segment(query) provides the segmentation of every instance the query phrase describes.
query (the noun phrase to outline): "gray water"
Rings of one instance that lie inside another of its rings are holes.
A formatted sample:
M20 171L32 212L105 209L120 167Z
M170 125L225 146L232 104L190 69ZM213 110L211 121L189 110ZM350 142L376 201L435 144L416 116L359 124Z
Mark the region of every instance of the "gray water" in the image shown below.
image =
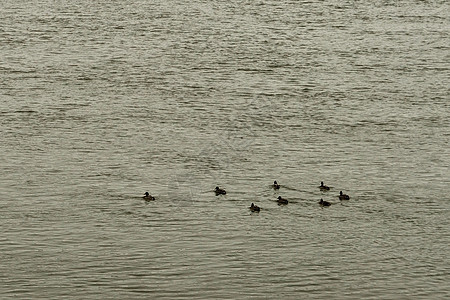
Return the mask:
M0 299L448 299L450 295L450 172L450 56L449 3L445 1L274 1L169 1L163 0L83 1L3 1L0 5L0 120L1 128L0 229ZM212 191L217 185L228 190L226 196L216 196ZM290 200L287 206L278 206L274 199L280 195ZM328 193L319 191L320 180L333 187ZM253 202L262 208L260 213L251 213L247 207ZM157 198L149 203L141 198L146 190ZM322 198L334 204L322 209L317 203ZM339 201L340 190L352 197L349 201ZM270 188L275 179L283 186L277 192Z

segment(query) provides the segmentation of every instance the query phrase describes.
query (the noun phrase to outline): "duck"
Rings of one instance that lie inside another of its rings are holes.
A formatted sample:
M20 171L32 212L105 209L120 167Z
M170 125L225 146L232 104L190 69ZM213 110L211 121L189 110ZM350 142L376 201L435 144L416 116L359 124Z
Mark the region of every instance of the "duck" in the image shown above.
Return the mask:
M255 206L254 203L251 203L251 206L248 208L253 212L259 212L260 210L260 206L259 208L256 204Z
M272 184L273 189L277 190L280 189L280 185L276 182L278 181L274 181L273 186Z
M283 198L280 196L277 198L277 203L280 204L288 204L288 200Z
M330 187L327 186L323 184L323 181L322 181L320 186L319 187L322 191L326 191L330 190Z
M219 195L225 195L226 193L226 191L225 190L220 188L217 186L215 189L216 196Z
M349 195L345 194L344 195L342 191L340 191L339 199L342 200L348 200L350 199Z
M143 199L148 200L146 201L154 200L156 199L147 192L146 191L143 197Z
M320 199L319 203L322 207L325 206L329 206L332 204L330 202L326 201L325 201L322 199Z

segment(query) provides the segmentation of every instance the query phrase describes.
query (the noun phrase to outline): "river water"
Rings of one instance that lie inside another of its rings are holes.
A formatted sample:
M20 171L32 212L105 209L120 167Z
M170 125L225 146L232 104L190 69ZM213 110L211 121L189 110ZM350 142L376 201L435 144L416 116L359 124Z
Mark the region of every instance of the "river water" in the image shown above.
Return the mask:
M0 191L0 299L448 299L450 295L450 149L450 56L449 3L445 1L334 1L219 1L215 0L21 1L4 0L0 5L0 124L1 128ZM227 189L227 195L216 196L212 190L217 186ZM290 204L279 207L275 200L281 194ZM252 202L261 207L261 213L251 213L248 208ZM155 202L141 199L146 190L156 197ZM322 193L318 187L323 180L332 190ZM350 195L350 201L339 201L340 190ZM283 186L277 192L270 187L275 179ZM321 208L317 202L322 198L333 205Z

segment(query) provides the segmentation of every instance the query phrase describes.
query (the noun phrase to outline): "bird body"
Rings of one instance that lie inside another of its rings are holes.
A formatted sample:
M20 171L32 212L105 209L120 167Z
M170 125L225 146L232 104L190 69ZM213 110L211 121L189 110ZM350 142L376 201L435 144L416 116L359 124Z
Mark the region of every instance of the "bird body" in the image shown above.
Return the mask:
M156 199L147 192L146 191L143 197L143 199L148 200L146 201L154 200Z
M280 185L276 182L278 181L274 181L273 186L272 184L273 189L277 190L280 189Z
M322 207L326 206L330 206L332 204L330 202L326 201L325 202L322 198L319 202L319 203Z
M350 200L350 199L349 195L345 194L344 195L342 191L340 191L339 199L342 200Z
M277 203L280 204L288 204L288 200L283 198L280 196L277 198Z
M255 205L253 204L255 203L251 203L251 206L248 208L253 212L258 212L260 211L260 207L259 207Z
M225 190L220 188L217 186L215 189L216 196L217 195L225 195L226 193L226 191Z
M330 187L327 186L323 184L323 181L322 181L320 186L319 187L322 191L326 191L330 190Z

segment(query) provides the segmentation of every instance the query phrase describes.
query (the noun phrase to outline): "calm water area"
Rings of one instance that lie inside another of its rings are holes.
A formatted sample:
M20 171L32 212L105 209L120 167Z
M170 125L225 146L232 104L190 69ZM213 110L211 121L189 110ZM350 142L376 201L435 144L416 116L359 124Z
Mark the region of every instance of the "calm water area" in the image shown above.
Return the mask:
M382 1L184 0L44 0L40 1L2 0L0 4L0 299L450 299L450 3L446 1ZM215 196L214 187L226 188L227 194ZM149 202L142 198L146 190L157 199ZM289 205L277 205L278 195L289 200ZM248 209L252 202L261 207L259 214ZM350 195L350 200L339 201L339 191ZM329 191L319 190L320 181L331 187ZM274 179L282 185L278 191L271 188ZM319 199L333 203L328 207L319 206Z

